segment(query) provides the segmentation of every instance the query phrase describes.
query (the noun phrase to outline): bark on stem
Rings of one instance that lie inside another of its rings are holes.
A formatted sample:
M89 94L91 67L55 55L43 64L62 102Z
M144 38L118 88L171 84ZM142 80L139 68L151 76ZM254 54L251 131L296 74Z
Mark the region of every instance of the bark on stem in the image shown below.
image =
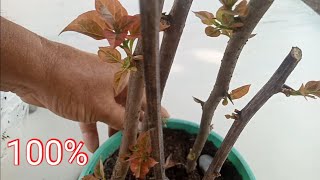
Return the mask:
M160 73L159 66L160 62L159 55L159 25L160 23L159 0L140 0L141 23L142 41L143 52L144 60L144 69L145 79L146 93L147 107L146 118L148 123L148 127L150 131L152 151L152 155L155 160L159 162L154 168L155 179L159 180L166 179L164 169L163 167L164 163L163 140L162 123L160 115Z
M129 167L129 162L120 157L129 154L129 147L134 145L136 143L139 119L141 108L143 92L144 85L143 76L143 61L136 61L137 72L131 72L130 75L128 87L128 91L126 103L125 114L124 128L122 132L123 133L121 145L119 151L119 156L118 158L112 174L112 180L124 180L127 174ZM141 43L138 42L134 55L138 55L142 54L142 50Z
M147 119L147 114L145 114L145 118L143 118L143 120L141 124L141 128L142 126L141 131L143 132L147 131L149 129ZM162 13L162 12L164 4L164 0L159 0L159 21Z
M181 37L189 11L192 4L193 0L175 0L172 8L169 14L169 18L170 26L169 28L165 30L162 41L160 51L160 74L161 98L162 98L164 90L171 68Z
M250 120L263 105L275 94L281 91L284 84L286 80L301 59L302 57L302 53L300 49L296 47L293 47L289 54L285 59L277 70L266 84L262 88L252 99L240 112L239 116L240 116L238 120L235 120L233 124L217 152L204 177L203 180L213 180L217 177L220 176L219 173L223 164L236 141L244 128Z
M249 37L256 26L262 17L271 5L274 0L251 0L249 4L249 13L247 17L243 21L244 25L239 31L235 32L231 39L229 41L224 54L215 84L213 89L207 101L204 103L200 126L200 130L195 142L193 146L188 155L187 169L189 173L194 170L196 166L196 162L203 148L209 134L210 130L211 121L215 111L219 103L228 91L230 82L238 59L241 52Z

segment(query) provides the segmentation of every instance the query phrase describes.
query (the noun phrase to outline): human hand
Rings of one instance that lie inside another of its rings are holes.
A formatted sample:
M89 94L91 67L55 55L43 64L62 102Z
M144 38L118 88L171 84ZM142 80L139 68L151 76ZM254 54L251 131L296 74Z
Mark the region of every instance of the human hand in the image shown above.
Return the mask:
M80 122L80 126L86 145L91 152L95 151L99 144L96 122L100 121L106 123L112 128L117 130L122 129L124 117L124 107L126 99L126 84L119 88L121 93L116 96L113 89L113 83L114 75L119 69L119 65L102 62L97 55L92 54L81 51L66 45L50 41L31 32L24 28L1 17L1 73L0 90L5 91L11 91L17 94L27 103L46 108L60 116ZM169 116L165 109L162 108L162 116L165 117ZM143 99L141 114L143 114L145 103ZM114 130L110 130L109 133L114 133Z
M69 54L73 58L64 60L60 59L50 65L47 76L48 80L37 88L32 88L36 91L25 94L26 93L19 94L22 100L30 104L46 108L58 115L71 120L79 121L80 128L86 145L89 151L93 152L99 147L99 140L96 123L99 121L109 125L109 136L123 128L123 124L127 91L126 83L120 88L120 92L117 96L114 92L113 85L114 74L119 70L119 65L102 62L97 55L91 54L76 50L73 54ZM146 106L146 102L144 98L141 109L140 119L144 117L144 111ZM161 110L162 117L169 117L169 115L163 107Z

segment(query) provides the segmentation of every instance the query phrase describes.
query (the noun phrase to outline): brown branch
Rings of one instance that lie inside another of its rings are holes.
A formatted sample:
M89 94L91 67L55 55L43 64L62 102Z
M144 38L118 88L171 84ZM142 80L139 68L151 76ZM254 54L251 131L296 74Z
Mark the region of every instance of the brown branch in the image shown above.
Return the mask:
M143 91L144 86L143 75L143 61L136 61L137 72L131 72L130 75L128 87L128 91L126 103L125 116L123 135L118 158L112 174L112 180L124 180L127 174L129 167L129 162L124 160L121 156L129 154L129 147L135 145L136 141L140 113L142 101ZM136 48L134 54L142 54L142 48L139 40Z
M145 114L145 118L143 118L141 125L141 129L139 129L143 132L147 131L149 129L148 126L147 118L147 114ZM160 14L159 18L161 19L161 17L163 9L164 4L164 0L159 0L159 14Z
M215 84L213 89L207 101L204 103L200 126L200 130L192 149L190 151L188 155L187 169L189 173L194 170L196 166L196 162L203 148L209 134L211 121L215 111L219 103L228 91L230 82L238 59L241 52L249 37L256 26L262 17L271 5L273 2L273 0L251 0L249 4L249 13L247 17L243 20L244 25L241 30L234 33L232 37L229 41L225 51Z
M152 155L155 160L159 162L154 168L155 179L166 179L164 169L163 167L164 163L163 140L162 123L160 115L160 74L159 65L160 61L159 56L159 33L160 15L159 0L140 0L141 23L142 41L143 52L144 60L144 69L145 79L146 93L147 107L146 118L148 123L148 127L150 131L152 151Z
M162 98L164 90L171 68L176 52L177 48L179 44L182 33L185 26L185 24L190 8L192 4L193 0L175 0L172 8L168 16L169 16L170 28L166 29L164 33L160 50L160 74L161 98Z
M129 147L134 145L136 142L138 130L138 121L140 113L142 101L143 90L144 86L143 67L143 61L134 61L137 68L137 72L132 72L130 75L126 105L125 117L125 121L123 133L122 142L119 151L119 157L113 170L112 179L125 179L127 173L129 168L129 162L121 158L122 154L123 155L129 154ZM141 40L139 39L135 50L134 55L142 55L142 47ZM159 8L160 12L162 12L164 0L160 0L159 4Z
M262 88L243 109L239 113L240 116L238 120L235 120L233 124L225 138L221 146L217 152L205 175L203 179L206 180L212 180L219 176L219 173L223 164L236 141L244 128L250 120L263 105L275 94L280 92L286 80L291 73L302 58L302 53L300 49L294 46L288 55L277 70L269 80Z

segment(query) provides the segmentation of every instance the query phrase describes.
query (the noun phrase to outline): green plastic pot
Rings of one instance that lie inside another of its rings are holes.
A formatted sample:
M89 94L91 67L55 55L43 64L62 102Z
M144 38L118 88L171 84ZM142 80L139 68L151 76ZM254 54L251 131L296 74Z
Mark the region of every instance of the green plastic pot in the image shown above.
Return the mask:
M121 139L122 135L120 131L111 137L99 147L93 155L88 163L84 168L82 172L79 177L80 180L85 176L93 173L95 166L100 158L104 161L120 147ZM252 172L250 168L246 162L237 150L233 148L228 157L228 160L232 162L235 167L244 180L255 180L254 174ZM187 132L191 134L197 134L199 130L199 125L195 123L188 121L176 119L169 119L166 125L166 128L173 129L185 130ZM207 139L212 142L216 147L220 147L222 142L223 138L217 134L212 131Z

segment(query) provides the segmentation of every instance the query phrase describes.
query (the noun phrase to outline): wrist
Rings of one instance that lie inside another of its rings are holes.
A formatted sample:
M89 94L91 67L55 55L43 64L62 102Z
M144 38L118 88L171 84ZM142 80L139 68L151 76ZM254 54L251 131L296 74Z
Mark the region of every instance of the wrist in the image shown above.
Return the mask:
M44 46L48 40L44 39L20 26L5 19L1 17L1 90L6 91L10 91L14 92L18 94L27 94L38 88L41 83L46 80L46 73L48 65L43 59L45 56Z

